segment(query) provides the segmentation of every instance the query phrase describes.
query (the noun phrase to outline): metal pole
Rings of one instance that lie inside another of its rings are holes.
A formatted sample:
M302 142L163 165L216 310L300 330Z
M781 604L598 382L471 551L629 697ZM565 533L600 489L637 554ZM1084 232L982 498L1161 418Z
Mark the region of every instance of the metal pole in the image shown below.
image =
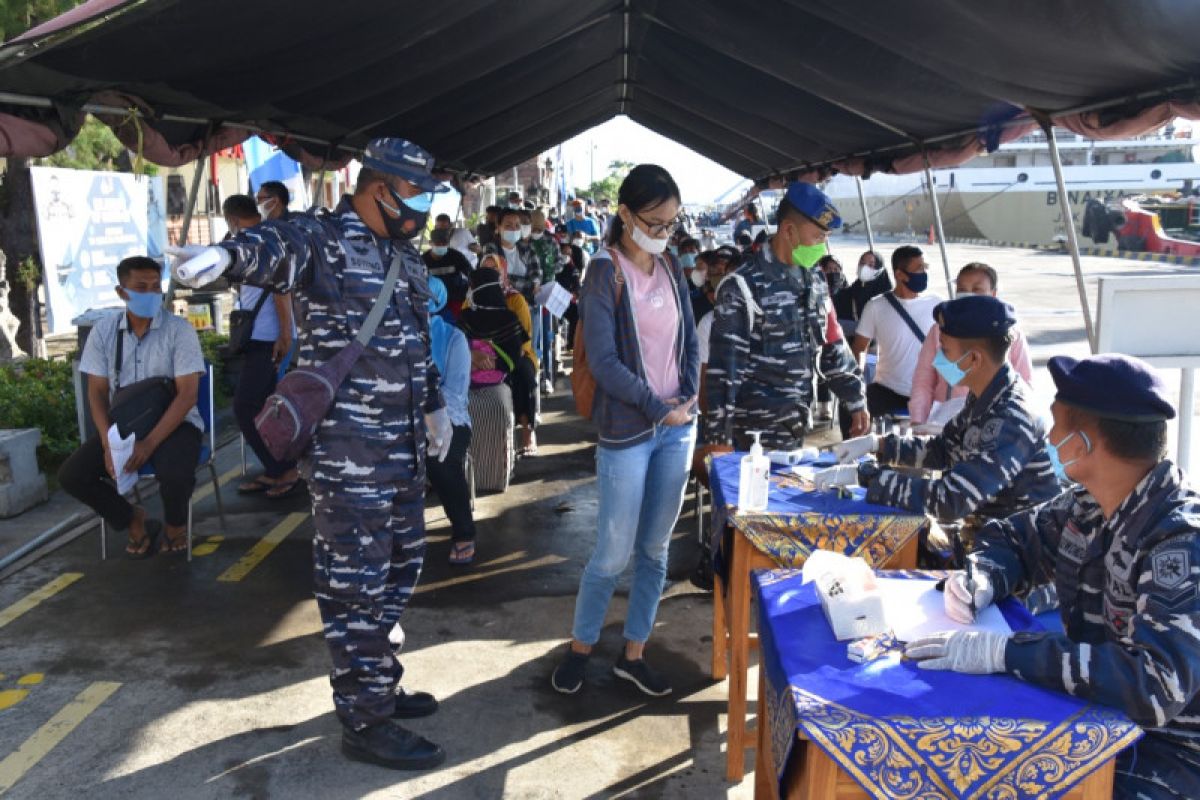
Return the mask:
M955 294L948 255L945 245L945 237L940 209L928 155L923 153L925 165L925 174L934 215L934 220L938 243L943 263L947 288L948 298L953 299Z
M1185 472L1189 471L1194 405L1195 381L1195 368L1182 368L1179 410L1178 443L1176 464Z
M875 252L875 248L872 230L861 177L856 176L855 180L863 217L864 224L868 241L868 248L871 252Z
M323 191L326 172L325 162L323 162L316 179L315 188L313 194L313 202L311 206L313 209L320 207L323 200Z
M1038 119L1046 136L1057 185L1058 195L1062 216L1065 224L1070 255L1071 255L1089 348L1092 353L1097 353L1097 343L1090 310L1086 286L1082 270L1078 242L1072 210L1066 188L1061 161L1052 124L1049 119L1044 117Z
M202 152L195 163L195 170L183 219L183 224L178 245L182 247L187 244L192 219L196 205L200 183L205 169L205 158ZM177 286L173 273L169 280L168 288L164 300L164 304L170 312ZM208 135L205 139L205 149L207 149Z

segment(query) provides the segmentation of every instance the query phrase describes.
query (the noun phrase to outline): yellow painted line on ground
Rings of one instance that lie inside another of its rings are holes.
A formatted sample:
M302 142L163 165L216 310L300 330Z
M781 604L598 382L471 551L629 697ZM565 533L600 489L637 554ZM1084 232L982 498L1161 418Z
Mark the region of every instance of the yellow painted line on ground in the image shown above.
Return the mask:
M45 600L53 596L83 577L83 573L64 573L15 603L0 611L0 628L4 627Z
M286 517L251 548L249 552L216 579L222 582L239 582L276 548L279 543L309 517L309 512L296 512L290 514Z
M211 479L206 481L198 477L197 482L198 486L193 493L192 498L193 503L198 502L213 493L213 487ZM241 467L237 466L218 477L218 483L223 487L234 478L241 476Z
M0 762L0 795L11 788L32 768L117 690L122 684L114 682L95 682L86 688L36 731L15 751Z

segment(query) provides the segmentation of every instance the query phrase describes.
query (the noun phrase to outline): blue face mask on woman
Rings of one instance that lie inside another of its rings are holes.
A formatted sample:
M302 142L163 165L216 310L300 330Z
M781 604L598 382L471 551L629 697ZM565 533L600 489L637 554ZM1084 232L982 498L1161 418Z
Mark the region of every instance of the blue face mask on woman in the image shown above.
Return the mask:
M963 370L959 365L971 352L965 353L957 360L951 361L942 349L938 349L933 362L933 366L950 387L958 385L966 376L970 370Z
M693 268L695 265L696 256L692 253L685 253L678 256L681 267L686 268Z
M125 288L128 297L125 302L130 313L137 317L145 319L153 319L158 310L162 307L163 297L162 292L136 292Z
M1088 436L1080 430L1067 435L1057 445L1047 440L1046 448L1055 476L1062 481L1071 481L1066 472L1066 468L1077 462L1078 458L1073 459L1065 463L1061 461L1059 449L1072 438L1077 435L1083 440L1088 454L1092 453L1092 445Z

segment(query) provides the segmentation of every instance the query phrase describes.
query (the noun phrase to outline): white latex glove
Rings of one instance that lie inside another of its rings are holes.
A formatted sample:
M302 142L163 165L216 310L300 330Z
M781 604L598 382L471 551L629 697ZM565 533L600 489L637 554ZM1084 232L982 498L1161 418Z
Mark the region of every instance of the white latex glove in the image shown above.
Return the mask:
M968 590L966 570L953 573L947 580L944 589L944 605L947 616L960 623L969 624L975 621L970 608L972 593ZM994 588L986 572L975 567L972 571L975 607L977 613L992 603L994 596Z
M830 449L841 464L848 464L856 462L862 457L877 452L879 445L879 437L872 434L850 439L834 445Z
M823 469L814 474L814 488L818 491L826 491L837 487L858 486L858 470L857 465L845 464Z
M453 432L453 427L447 411L444 407L430 414L425 414L424 418L426 426L427 449L429 457L436 457L439 462L444 461L450 449Z
M904 654L907 659L918 661L918 667L922 669L950 670L963 673L984 674L1005 671L1005 648L1010 636L1002 633L989 631L956 631L938 633L917 640L907 645Z
M173 257L172 274L177 282L191 288L196 288L211 283L221 277L231 264L232 260L228 251L222 247L197 245L185 245L183 246L167 246L164 252Z

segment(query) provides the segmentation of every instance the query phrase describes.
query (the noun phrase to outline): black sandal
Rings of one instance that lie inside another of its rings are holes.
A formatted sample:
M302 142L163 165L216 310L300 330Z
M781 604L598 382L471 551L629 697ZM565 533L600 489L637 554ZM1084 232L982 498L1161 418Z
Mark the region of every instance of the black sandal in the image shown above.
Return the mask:
M144 560L154 556L158 549L158 540L162 530L162 525L156 520L146 520L144 524L145 528L145 536L136 541L130 538L125 552L127 560ZM136 548L133 552L128 549L130 544Z
M251 480L240 484L237 486L237 493L242 494L250 494L266 492L276 485L272 482L266 480L265 476L259 476Z
M167 555L173 555L186 552L188 543L187 533L186 528L178 537L173 538L166 534L164 529L162 545L159 551Z

